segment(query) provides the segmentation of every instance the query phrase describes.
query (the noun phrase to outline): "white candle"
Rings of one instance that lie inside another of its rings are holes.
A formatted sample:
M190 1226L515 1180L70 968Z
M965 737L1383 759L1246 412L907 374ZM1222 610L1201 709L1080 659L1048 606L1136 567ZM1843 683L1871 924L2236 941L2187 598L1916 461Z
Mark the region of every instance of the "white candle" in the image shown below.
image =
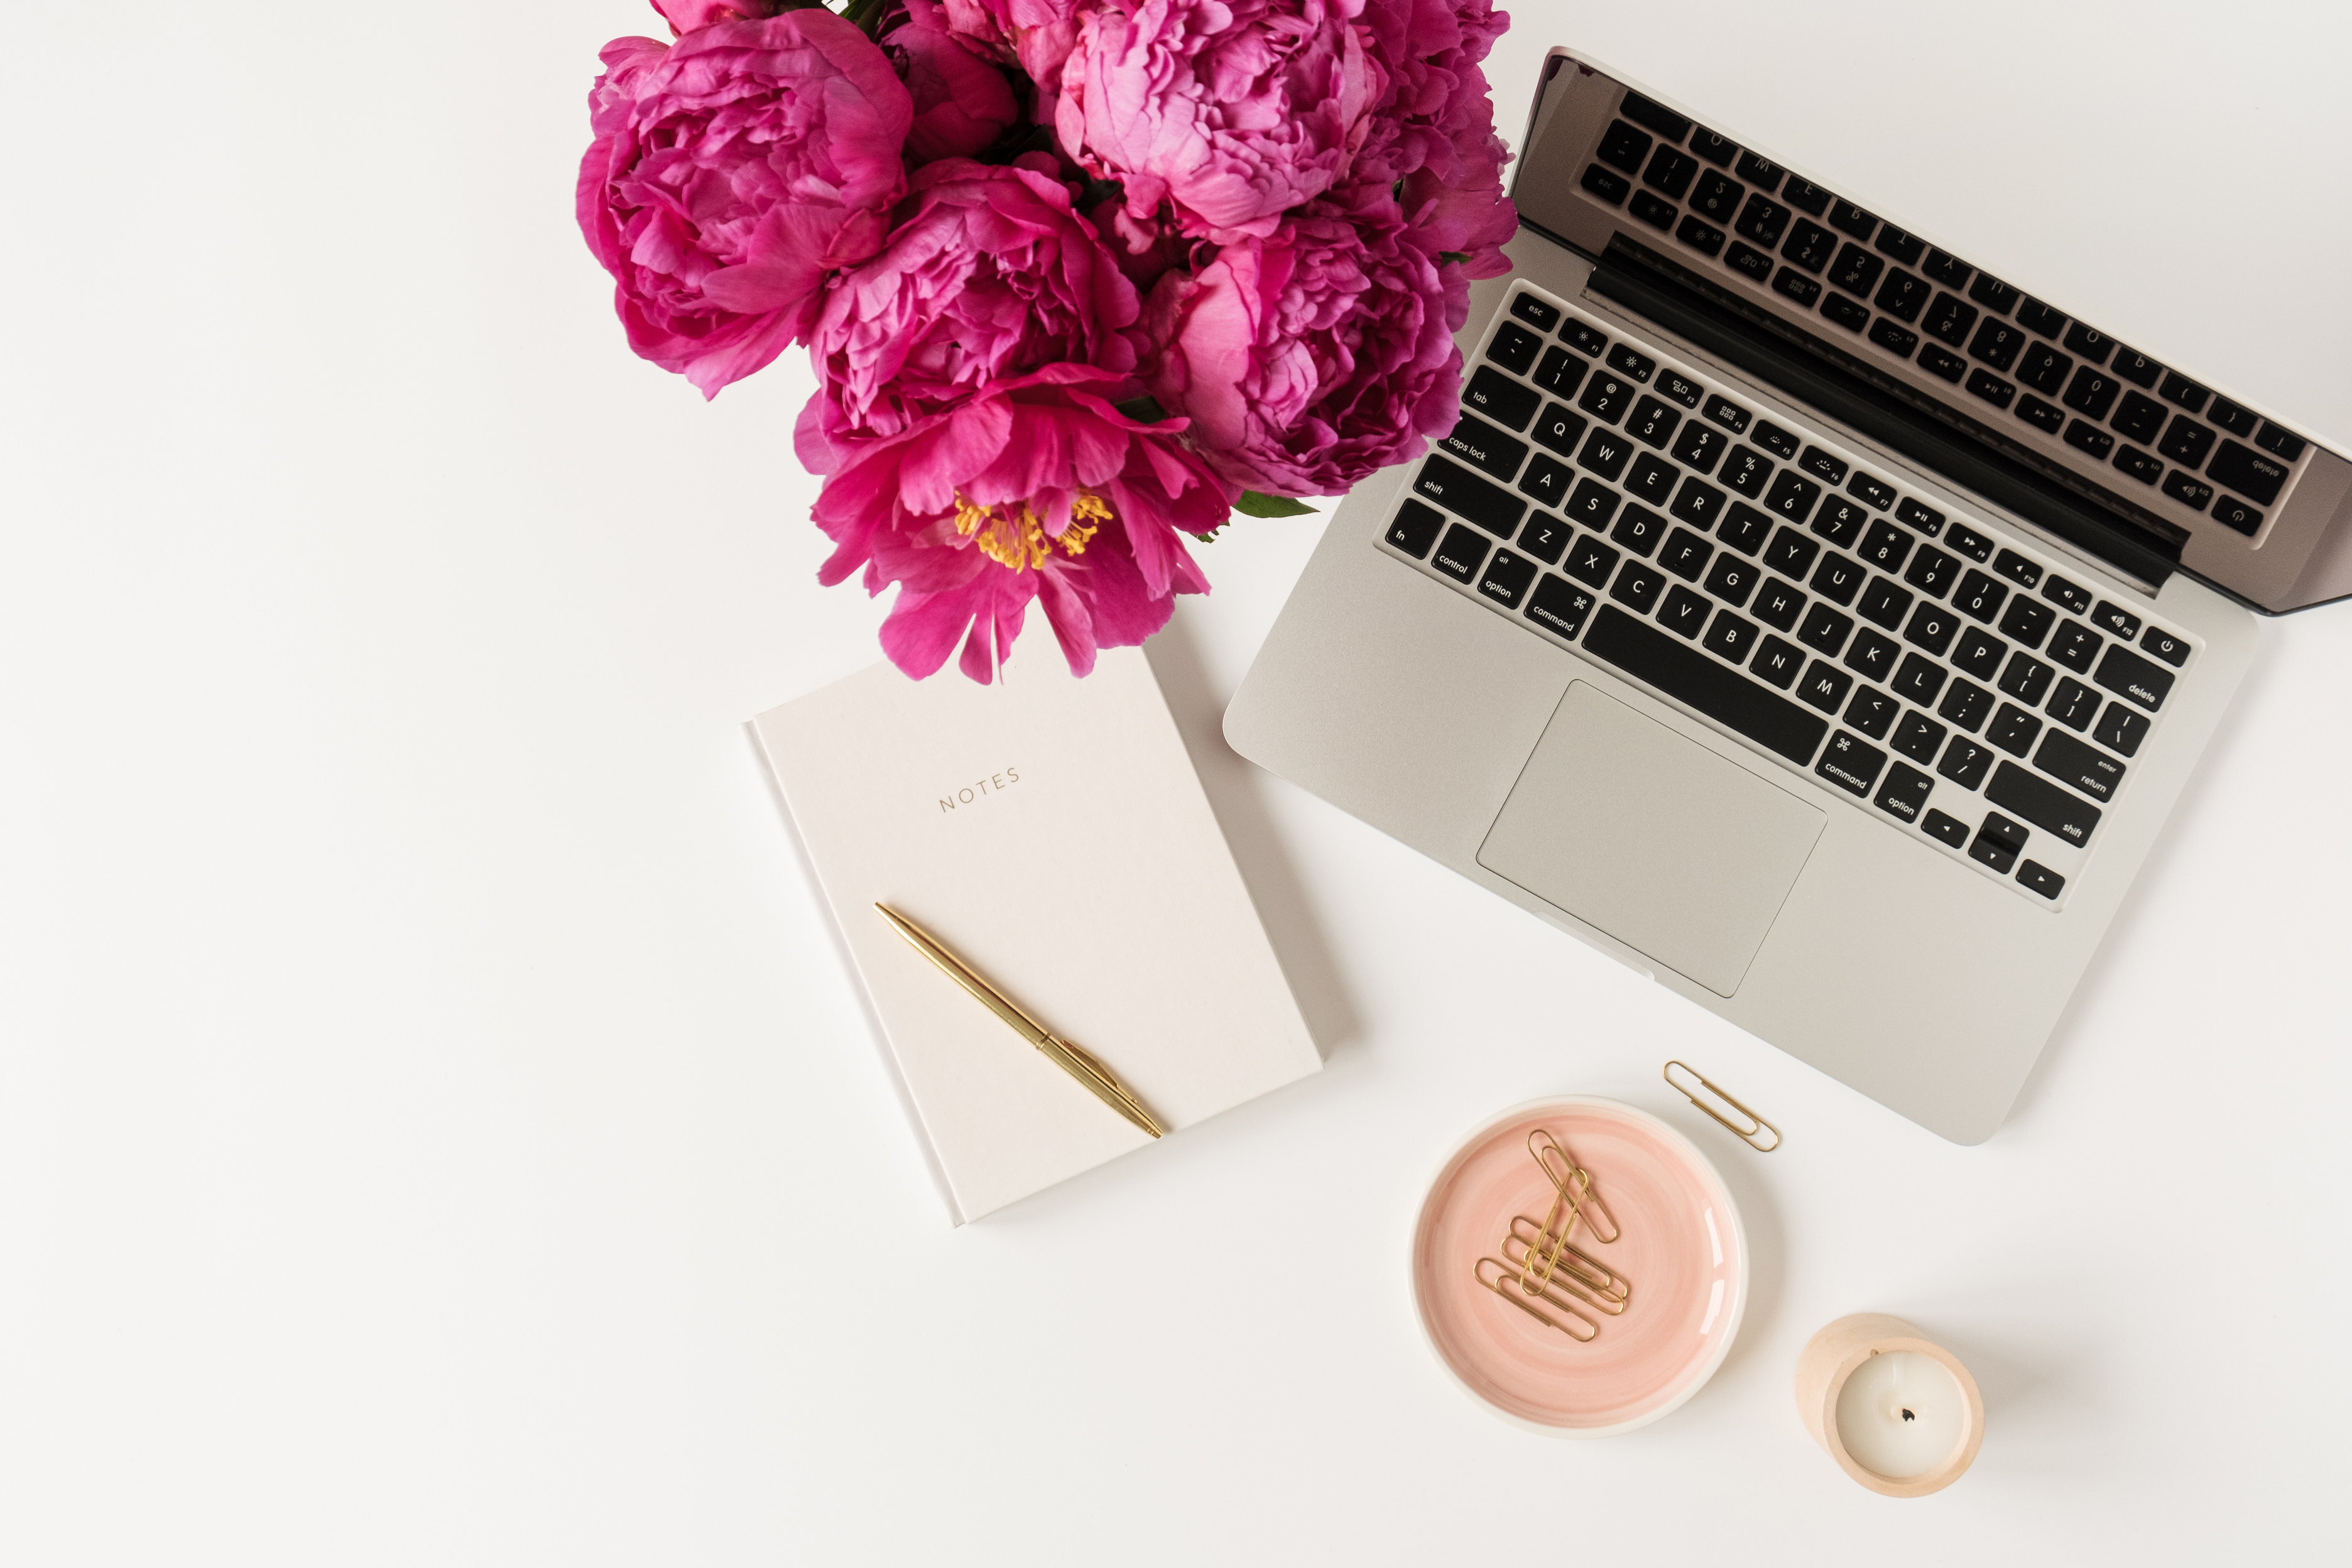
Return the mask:
M1956 1378L1934 1357L1911 1351L1888 1351L1871 1355L1854 1369L1837 1395L1835 1416L1837 1436L1848 1453L1866 1469L1891 1479L1906 1480L1936 1471L1949 1462L1968 1420L1969 1403Z

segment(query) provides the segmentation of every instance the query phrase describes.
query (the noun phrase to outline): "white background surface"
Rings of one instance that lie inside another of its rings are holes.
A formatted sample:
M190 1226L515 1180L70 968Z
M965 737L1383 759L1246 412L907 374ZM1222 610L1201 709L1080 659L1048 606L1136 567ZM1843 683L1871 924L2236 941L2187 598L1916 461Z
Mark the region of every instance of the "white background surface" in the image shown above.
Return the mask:
M1153 658L1330 1066L1310 1081L961 1232L948 1227L740 721L869 661L881 606L812 580L824 552L786 437L807 374L789 361L711 404L628 355L570 213L595 47L658 23L627 0L516 5L40 7L11 21L8 344L0 435L0 1558L28 1564L1433 1562L1496 1554L1643 1562L2341 1560L2329 1516L2347 1459L2344 1245L2352 607L2273 625L2237 709L2003 1131L1981 1149L1948 1146L1229 755L1215 721L1310 547L1315 521L1244 523L1205 553L1216 595L1186 607ZM1522 5L1493 77L1514 134L1545 45L1573 41L2064 307L2342 442L2352 431L2344 12L2315 4L1863 5ZM1717 1378L1666 1422L1599 1446L1528 1436L1457 1393L1418 1342L1402 1279L1420 1190L1457 1134L1507 1103L1555 1089L1619 1094L1691 1131L1737 1190L1759 1261L1747 1324ZM1805 1337L1856 1309L1909 1315L1975 1369L1990 1413L1980 1462L1948 1493L1898 1504L1846 1482L1800 1431L1787 1384ZM1782 1123L1785 1151L1752 1156L1656 1081L1667 1056L1691 1059Z

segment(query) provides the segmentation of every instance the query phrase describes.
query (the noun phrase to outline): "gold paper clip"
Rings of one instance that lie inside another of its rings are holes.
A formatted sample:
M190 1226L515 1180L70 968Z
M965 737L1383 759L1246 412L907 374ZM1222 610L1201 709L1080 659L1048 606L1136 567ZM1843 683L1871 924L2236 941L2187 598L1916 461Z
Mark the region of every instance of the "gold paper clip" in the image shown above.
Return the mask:
M1474 1263L1474 1276L1478 1282L1533 1318L1580 1342L1589 1342L1598 1336L1600 1325L1573 1303L1547 1286L1532 1292L1526 1289L1525 1276L1503 1259L1484 1256ZM1568 1321L1560 1321L1534 1304L1529 1296L1546 1302L1566 1313L1571 1321L1581 1324L1586 1331L1580 1332ZM1487 1276L1490 1266L1496 1277ZM1514 1289L1505 1289L1506 1280Z
M1622 1234L1610 1211L1592 1187L1591 1176L1574 1163L1548 1130L1538 1128L1530 1133L1528 1142L1529 1152L1555 1188L1558 1196L1542 1229L1556 1233L1565 1241L1572 1233L1576 1217L1582 1219L1599 1244L1611 1244ZM1574 1212L1566 1226L1559 1223L1564 1209ZM1558 1169L1552 1164L1552 1157L1557 1156Z
M1670 1060L1663 1070L1664 1079L1693 1104L1759 1152L1770 1152L1780 1145L1781 1134L1773 1126L1719 1087L1680 1060ZM1674 1080L1673 1070L1679 1068L1699 1085L1748 1120L1749 1126L1743 1128L1702 1100L1697 1092ZM1757 1142L1759 1132L1769 1132L1771 1140L1769 1143Z
M1624 1312L1630 1295L1630 1284L1623 1278L1561 1237L1539 1229L1534 1219L1524 1215L1514 1216L1505 1255L1524 1257L1522 1290L1526 1289L1523 1274L1533 1271L1539 1248L1559 1268L1547 1282L1564 1287L1601 1311L1616 1316Z

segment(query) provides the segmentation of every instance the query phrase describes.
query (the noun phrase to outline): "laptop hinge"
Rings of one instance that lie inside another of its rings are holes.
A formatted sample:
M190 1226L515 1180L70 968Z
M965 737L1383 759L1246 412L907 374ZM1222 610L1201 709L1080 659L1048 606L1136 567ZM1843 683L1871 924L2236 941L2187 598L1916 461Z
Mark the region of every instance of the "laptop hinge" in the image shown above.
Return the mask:
M1953 483L1985 498L2151 587L2159 587L2178 567L2187 532L2039 457L1991 429L1864 363L1838 348L1740 300L1621 233L1599 259L1588 289L1625 307L1795 399L1844 424Z

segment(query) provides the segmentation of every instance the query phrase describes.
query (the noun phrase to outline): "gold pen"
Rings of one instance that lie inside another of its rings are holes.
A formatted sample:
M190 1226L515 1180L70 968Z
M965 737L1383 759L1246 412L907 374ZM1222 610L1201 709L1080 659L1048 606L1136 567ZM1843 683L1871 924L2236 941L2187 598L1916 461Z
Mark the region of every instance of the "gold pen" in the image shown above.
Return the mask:
M1127 1120L1157 1140L1164 1130L1108 1067L1080 1047L1052 1035L915 923L877 901L876 909L908 943L1014 1031Z

